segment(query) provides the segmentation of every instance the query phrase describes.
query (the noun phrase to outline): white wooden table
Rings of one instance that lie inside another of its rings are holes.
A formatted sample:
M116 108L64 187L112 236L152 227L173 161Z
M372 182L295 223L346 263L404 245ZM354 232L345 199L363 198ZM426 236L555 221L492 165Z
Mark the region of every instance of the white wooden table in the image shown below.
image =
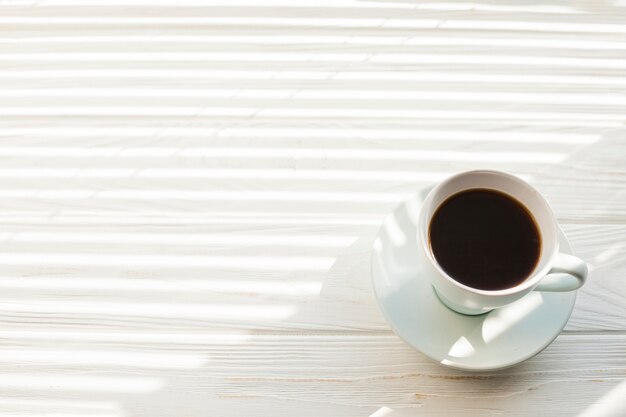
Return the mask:
M286 1L93 1L4 1L0 13L0 415L29 417L366 416L552 416L601 417L626 415L626 135L626 13L615 2L532 0L452 2L328 0ZM547 350L526 363L506 371L469 374L443 368L410 348L391 332L376 305L370 285L369 252L373 237L388 211L413 192L452 173L473 168L503 169L526 178L548 196L577 254L592 264L592 273L565 331Z

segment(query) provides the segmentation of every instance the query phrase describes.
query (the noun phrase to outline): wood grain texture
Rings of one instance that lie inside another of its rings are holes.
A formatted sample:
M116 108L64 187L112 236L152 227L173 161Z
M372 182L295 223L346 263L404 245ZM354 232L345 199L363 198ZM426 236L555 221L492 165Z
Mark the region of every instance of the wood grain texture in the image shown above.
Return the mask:
M238 330L343 331L385 331L389 329L376 304L371 288L369 262L370 250L378 225L262 225L257 224L153 225L119 225L48 224L36 226L5 225L0 248L0 276L2 324L5 328L63 324L79 331L100 329L173 331L182 328L192 331ZM626 289L623 277L626 270L623 245L626 240L626 225L563 225L575 252L592 266L589 281L579 293L575 311L566 329L590 331L626 331Z
M15 1L0 5L0 412L2 416L92 417L227 416L529 416L622 417L626 372L626 133L625 129L626 10L615 2L471 2L281 1L158 0L103 1ZM445 369L412 350L392 334L376 306L369 280L369 251L378 228L391 209L416 191L454 173L479 168L507 170L529 181L548 198L576 253L591 265L591 273L564 333L548 349L525 364L501 372L471 374Z
M341 416L369 415L384 407L404 415L447 415L459 413L476 417L485 413L521 416L539 413L549 402L555 416L577 415L623 383L626 343L624 336L562 336L547 350L523 365L504 371L485 373L465 373L444 369L408 347L395 336L297 335L246 335L239 338L222 335L175 333L169 335L101 332L79 339L75 333L70 340L53 330L35 333L13 334L10 341L4 340L0 365L3 376L0 387L13 398L27 398L37 395L44 402L67 400L71 412L86 404L72 405L70 400L78 396L88 405L107 404L114 408L113 415L158 414L203 415L208 409L229 415L251 413L270 416L277 412L310 416L321 411ZM31 412L42 411L37 401L25 408ZM14 405L0 403L0 409L7 410ZM47 386L56 376L60 380L53 386Z

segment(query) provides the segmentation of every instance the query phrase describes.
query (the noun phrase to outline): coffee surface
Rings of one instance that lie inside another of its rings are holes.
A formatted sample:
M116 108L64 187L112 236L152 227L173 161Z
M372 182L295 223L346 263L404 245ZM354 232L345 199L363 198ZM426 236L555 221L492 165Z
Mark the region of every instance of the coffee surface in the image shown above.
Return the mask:
M525 280L534 270L540 254L541 240L538 228L532 216L522 204L506 194L486 189L470 189L451 196L438 207L431 220L429 227L429 237L431 250L437 262L447 274L460 283L477 289L488 290L500 290L516 286Z

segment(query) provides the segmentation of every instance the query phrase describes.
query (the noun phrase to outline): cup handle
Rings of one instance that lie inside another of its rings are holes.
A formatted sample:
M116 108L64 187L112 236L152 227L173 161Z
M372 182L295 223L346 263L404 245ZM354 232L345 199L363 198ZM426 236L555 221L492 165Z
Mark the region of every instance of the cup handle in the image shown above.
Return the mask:
M540 282L535 288L536 291L561 292L573 291L581 287L586 281L588 273L588 268L586 263L577 257L567 254L559 253L552 269Z

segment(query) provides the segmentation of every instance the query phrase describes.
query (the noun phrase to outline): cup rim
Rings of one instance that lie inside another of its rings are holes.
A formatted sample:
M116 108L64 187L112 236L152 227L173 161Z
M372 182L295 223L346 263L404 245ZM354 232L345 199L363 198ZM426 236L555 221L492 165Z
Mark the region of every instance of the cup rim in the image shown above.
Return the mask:
M418 237L428 259L436 270L449 282L460 289L481 295L494 296L502 296L516 294L532 288L546 275L551 268L551 262L547 262L541 269L533 271L531 275L521 283L513 287L499 290L487 290L479 289L462 284L446 273L436 260L430 248L429 241L429 223L425 217L426 207L432 205L432 200L437 193L447 184L453 180L463 176L468 176L478 174L486 174L504 177L516 182L529 189L541 199L545 206L550 216L553 230L546 231L558 236L558 224L553 211L546 199L533 187L527 182L511 174L505 172L494 170L470 170L453 175L442 181L433 187L425 199L420 214L418 232L421 236ZM543 258L554 259L559 250L558 239L553 247L546 255L540 257L537 262L539 264ZM520 201L533 217L535 216L528 208L524 202ZM506 190L498 189L496 190L508 194ZM543 228L540 231L543 237ZM542 238L542 243L546 240ZM467 190L479 187L473 187Z

